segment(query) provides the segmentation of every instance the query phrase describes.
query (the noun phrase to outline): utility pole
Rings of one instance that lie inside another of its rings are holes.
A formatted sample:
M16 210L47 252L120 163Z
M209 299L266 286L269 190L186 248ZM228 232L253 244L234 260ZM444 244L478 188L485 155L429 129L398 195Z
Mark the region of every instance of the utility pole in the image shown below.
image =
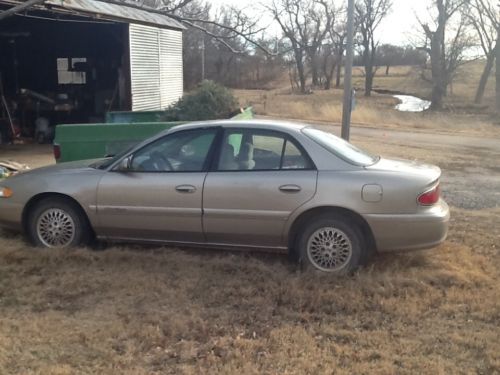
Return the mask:
M350 126L352 106L352 76L353 54L354 23L354 0L348 0L347 30L346 47L346 55L344 73L344 90L343 103L342 120L341 137L348 141L350 133Z
M496 82L496 111L499 115L500 113L500 30L497 31L496 52L496 78L495 76ZM500 9L500 5L499 3L499 7Z

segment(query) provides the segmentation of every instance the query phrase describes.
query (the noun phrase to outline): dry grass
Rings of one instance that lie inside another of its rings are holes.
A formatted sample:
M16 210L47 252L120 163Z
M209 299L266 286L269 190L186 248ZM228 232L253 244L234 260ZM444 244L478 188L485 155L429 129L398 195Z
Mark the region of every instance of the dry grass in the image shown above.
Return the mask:
M97 373L144 374L255 373L324 374L500 373L500 240L500 211L499 207L475 211L453 208L449 240L435 250L378 256L372 264L349 278L333 278L327 275L302 273L283 256L127 246L111 248L105 251L49 251L32 249L17 235L0 232L0 374L82 374ZM472 166L495 167L495 155L478 152L467 156L456 148L442 147L439 153L424 145L409 147L381 139L375 143L366 138L356 138L354 142L377 152L441 163L448 162L452 171L463 171Z
M456 77L449 89L449 96L445 99L445 103L449 106L452 111L462 112L466 110L470 111L475 109L474 113L478 113L478 111L487 109L487 107L493 107L495 94L495 84L494 69L491 75L485 90L484 101L480 106L474 107L471 103L473 102L480 76L484 67L485 62L481 60L476 60L463 65L457 70ZM374 84L374 89L389 89L396 90L429 99L431 91L432 83L421 78L421 69L417 67L403 66L391 67L389 75L385 75L385 68L381 68L377 70ZM363 70L360 68L353 68L353 86L363 89L364 85Z
M370 99L358 95L356 108L352 114L352 120L355 126L359 126L408 130L414 131L416 130L433 131L441 133L457 133L478 135L491 134L500 135L500 128L487 116L468 114L436 113L404 113L396 111L394 107L397 103L396 99L389 96L375 93ZM278 118L292 119L306 121L322 121L330 123L340 123L342 116L342 90L318 91L310 95L298 95L282 90L269 91L249 90L235 90L236 95L243 106L250 105L254 107L256 114Z
M448 111L440 113L403 113L393 109L398 102L393 96L374 93L369 99L363 96L363 78L360 67L353 70L353 83L358 91L356 107L352 114L352 121L357 125L372 127L382 127L398 129L434 131L448 133L500 135L498 118L491 114L494 96L494 79L489 80L483 106L472 105L475 89L482 67L482 62L474 62L463 67L453 87L453 94L446 99ZM342 116L342 99L343 91L339 89L323 90L319 89L308 95L292 94L285 80L279 79L274 90L234 90L242 106L252 105L258 115L263 115L282 118L340 123ZM379 69L375 81L374 88L404 92L425 98L429 96L431 88L429 83L420 79L418 68L408 67L392 67L389 76L385 76L385 69Z
M325 275L300 273L282 257L274 256L198 252L170 249L114 248L104 252L74 251L40 251L28 249L18 237L4 237L1 241L0 260L0 373L51 373L64 374L87 373L327 373L456 373L465 372L492 373L500 371L499 347L500 295L497 263L493 264L487 254L474 250L468 239L463 243L449 242L434 251L382 256L370 266L350 278L336 279ZM482 246L493 245L483 241Z

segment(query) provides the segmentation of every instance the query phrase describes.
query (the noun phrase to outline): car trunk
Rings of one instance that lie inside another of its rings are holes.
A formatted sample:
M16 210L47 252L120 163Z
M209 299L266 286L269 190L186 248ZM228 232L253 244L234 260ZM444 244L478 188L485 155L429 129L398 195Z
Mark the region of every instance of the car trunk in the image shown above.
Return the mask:
M415 176L416 177L421 178L424 186L431 185L438 181L441 175L441 171L439 167L433 165L420 163L413 161L398 159L388 159L382 158L376 163L365 168L369 170L387 172L394 172L399 174Z

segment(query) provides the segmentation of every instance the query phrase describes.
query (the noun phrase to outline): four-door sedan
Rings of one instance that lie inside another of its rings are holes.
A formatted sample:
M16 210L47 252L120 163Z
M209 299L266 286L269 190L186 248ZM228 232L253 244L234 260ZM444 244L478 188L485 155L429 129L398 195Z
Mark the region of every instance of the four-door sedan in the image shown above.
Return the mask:
M0 183L0 225L24 231L35 245L45 247L67 247L85 244L94 237L110 241L128 241L223 248L271 249L287 252L307 265L322 271L337 273L349 272L375 252L435 247L446 238L449 216L448 205L440 198L439 187L440 169L434 166L373 156L331 134L304 124L253 120L204 122L178 126L159 134L115 157L100 160L65 163L38 169L9 178Z

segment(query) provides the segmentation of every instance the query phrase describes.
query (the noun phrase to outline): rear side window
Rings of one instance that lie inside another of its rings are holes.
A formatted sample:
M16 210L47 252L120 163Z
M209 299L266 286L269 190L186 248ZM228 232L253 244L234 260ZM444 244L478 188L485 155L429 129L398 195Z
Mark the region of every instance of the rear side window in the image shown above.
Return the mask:
M255 162L255 166L253 169L259 170L280 169L281 160L285 139L282 137L271 135L252 135L253 155L253 159Z
M285 134L277 132L261 130L241 130L229 130L225 133L221 147L217 168L219 171L238 170L283 170L312 169L313 165L309 158L301 148L289 137Z
M310 169L311 166L308 160L304 155L297 147L295 144L287 140L285 146L282 165L282 169Z

